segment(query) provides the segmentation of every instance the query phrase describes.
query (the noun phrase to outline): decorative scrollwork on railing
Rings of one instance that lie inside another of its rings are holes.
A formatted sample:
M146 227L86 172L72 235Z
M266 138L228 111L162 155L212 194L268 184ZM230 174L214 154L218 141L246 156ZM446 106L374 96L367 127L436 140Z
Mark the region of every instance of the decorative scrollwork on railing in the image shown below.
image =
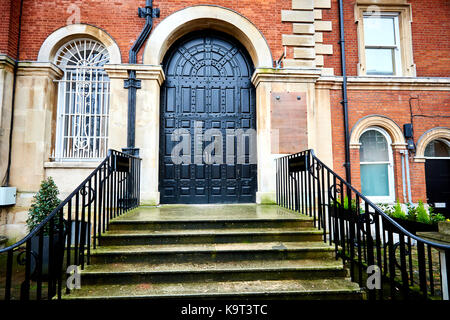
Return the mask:
M96 197L96 192L93 188L88 186L89 185L85 185L81 190L80 188L80 195L84 196L82 197L89 196L87 197L87 201L84 205L84 207L87 207L92 204Z
M393 248L395 265L397 268L401 270L401 265L398 261L397 257L397 253L396 253L400 246L400 242L399 241L394 244L393 243ZM409 250L406 248L404 249L405 257L410 255L411 254L411 250ZM385 245L390 245L389 243Z
M337 184L334 184L330 186L328 192L329 192L329 196L332 201L336 204L337 203L337 199L334 196L334 194L338 195L343 193L342 192L341 186Z
M34 274L36 270L36 266L40 264L41 262L37 253L32 250L30 250L30 256L34 261L34 267L32 262L31 259L29 263L30 265L30 274ZM23 266L27 265L26 250L22 250L17 256L17 261L18 265Z
M319 176L317 174L317 176L313 173L316 173L323 169L323 165L317 162L316 163L312 163L308 168L308 171L309 173L314 179L319 180ZM315 171L313 170L314 168L315 170Z

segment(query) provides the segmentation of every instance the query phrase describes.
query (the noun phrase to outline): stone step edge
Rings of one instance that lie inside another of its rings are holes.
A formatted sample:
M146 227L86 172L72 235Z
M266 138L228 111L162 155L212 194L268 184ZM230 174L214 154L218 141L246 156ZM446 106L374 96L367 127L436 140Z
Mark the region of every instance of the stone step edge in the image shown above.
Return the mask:
M278 249L270 248L247 248L229 249L212 249L180 250L151 250L127 251L121 250L101 251L91 250L91 256L116 255L153 254L162 254L197 253L224 253L253 252L257 253L262 252L309 252L313 251L322 252L334 252L334 247L328 247L325 246L321 247L310 247Z
M115 234L111 233L107 234L102 234L99 238L138 238L153 237L157 238L162 237L195 237L199 236L203 237L210 236L239 236L246 235L244 236L261 235L322 235L324 231L317 230L312 230L286 231L261 231L239 232L222 232L200 233L188 233L190 232L182 233L162 233L158 234L150 233L121 233Z
M360 295L364 292L359 288L349 288L345 289L332 289L308 290L262 291L227 293L222 292L206 293L188 293L178 294L140 295L108 296L80 296L76 297L64 294L63 299L72 300L101 300L108 299L106 300L121 299L137 299L180 298L186 299L210 297L240 297L265 296L270 297L296 295L302 296L315 295L331 295L351 294Z
M232 219L202 219L180 220L177 219L173 220L166 220L164 219L160 220L156 219L148 220L127 220L123 219L111 220L109 224L139 224L162 223L200 223L204 222L217 223L225 223L260 222L307 222L314 221L313 217L304 216L306 217L300 217L278 218L254 218Z
M194 274L211 273L229 273L242 272L246 273L255 272L285 272L300 271L304 272L311 271L342 271L346 269L343 265L329 266L319 266L297 267L287 267L255 268L250 268L234 269L230 268L216 269L190 269L166 270L150 271L152 270L144 271L97 271L81 270L81 276L85 275L94 276L106 275L110 276L117 275L127 275L131 276L138 275L152 275L173 274L196 273Z

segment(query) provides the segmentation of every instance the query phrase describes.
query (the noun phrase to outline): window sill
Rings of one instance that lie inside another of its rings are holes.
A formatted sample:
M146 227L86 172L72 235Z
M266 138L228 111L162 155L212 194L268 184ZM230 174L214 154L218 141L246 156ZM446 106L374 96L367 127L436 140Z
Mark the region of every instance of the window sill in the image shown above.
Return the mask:
M94 169L98 167L101 161L76 161L70 162L72 161L67 161L65 162L45 162L44 164L44 168L49 169Z

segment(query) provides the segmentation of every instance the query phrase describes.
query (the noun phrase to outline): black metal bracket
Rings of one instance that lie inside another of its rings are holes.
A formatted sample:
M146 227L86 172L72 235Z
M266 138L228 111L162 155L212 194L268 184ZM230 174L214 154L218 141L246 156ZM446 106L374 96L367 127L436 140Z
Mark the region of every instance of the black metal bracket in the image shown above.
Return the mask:
M140 18L147 18L147 16L151 16L153 18L159 18L160 16L160 9L158 8L154 8L151 6L147 6L143 8L138 8L138 14Z
M130 77L124 81L124 88L126 89L133 88L137 89L141 89L141 80Z

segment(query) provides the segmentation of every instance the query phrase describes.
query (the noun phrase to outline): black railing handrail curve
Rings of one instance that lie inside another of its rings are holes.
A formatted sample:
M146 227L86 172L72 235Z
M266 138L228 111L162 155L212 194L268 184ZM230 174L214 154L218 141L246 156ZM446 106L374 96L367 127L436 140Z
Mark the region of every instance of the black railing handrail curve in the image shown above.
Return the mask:
M428 296L448 299L448 287L450 287L450 278L444 276L450 269L450 245L425 239L416 234L421 231L435 231L437 227L406 221L395 220L316 157L312 149L281 157L276 160L276 203L281 206L313 218L314 226L323 231L323 241L334 247L336 259L341 258L345 264L349 266L352 281L358 282L361 288L367 286L367 293L370 300L390 298L394 299L401 298L406 299L410 296L425 298ZM375 288L364 279L374 270L378 270L379 287ZM376 266L378 269L368 269Z
M438 243L424 239L410 232L404 228L383 211L375 204L373 202L363 195L350 184L341 177L336 173L336 177L343 181L342 182L363 200L373 207L376 211L379 214L403 233L407 236L425 244L441 249L446 250L450 250L450 245L446 245L441 243ZM317 158L313 149L305 150L311 153L312 157L319 163L329 171L334 171L331 169L319 159ZM299 155L301 152L292 155Z
M109 149L107 157L101 162L98 166L75 190L60 203L45 219L21 240L10 246L2 249L0 249L0 254L14 249L19 247L25 243L39 232L51 219L55 217L62 208L84 187L85 187L88 182L98 171L102 169L106 162L108 162L111 155L114 152L126 157L142 160L140 158L132 155L126 154L120 152L115 150Z

